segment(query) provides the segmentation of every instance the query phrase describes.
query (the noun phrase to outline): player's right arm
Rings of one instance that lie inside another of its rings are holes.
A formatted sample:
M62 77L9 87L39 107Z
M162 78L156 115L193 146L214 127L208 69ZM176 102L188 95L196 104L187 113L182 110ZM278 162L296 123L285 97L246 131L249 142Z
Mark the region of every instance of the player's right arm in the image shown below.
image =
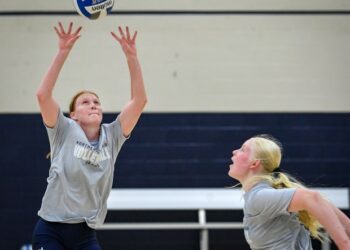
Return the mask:
M59 27L54 27L55 30L59 38L59 49L44 78L36 93L37 99L40 107L40 111L44 122L46 126L50 127L54 127L57 121L59 106L53 97L52 93L60 72L62 68L64 63L68 56L75 42L80 36L81 26L74 32L72 32L73 22L70 23L67 31L65 31L63 27L61 22L59 22Z

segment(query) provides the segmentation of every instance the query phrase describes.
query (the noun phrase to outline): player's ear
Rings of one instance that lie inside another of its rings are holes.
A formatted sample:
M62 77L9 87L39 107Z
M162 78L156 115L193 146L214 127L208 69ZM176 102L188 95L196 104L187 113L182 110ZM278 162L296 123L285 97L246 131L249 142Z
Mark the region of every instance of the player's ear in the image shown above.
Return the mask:
M253 161L251 165L252 168L256 168L260 166L261 161L257 159L253 160Z
M75 112L73 111L74 112L70 112L69 117L70 115L70 118L76 121L77 121L77 118Z

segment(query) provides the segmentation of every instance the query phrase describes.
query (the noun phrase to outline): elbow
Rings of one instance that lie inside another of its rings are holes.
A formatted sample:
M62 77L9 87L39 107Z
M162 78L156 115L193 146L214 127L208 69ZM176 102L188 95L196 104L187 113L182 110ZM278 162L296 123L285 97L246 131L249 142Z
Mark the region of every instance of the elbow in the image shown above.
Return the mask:
M143 107L145 107L148 101L147 97L145 96L143 100Z
M145 99L141 101L140 104L140 109L143 110L144 110L145 107L147 103L147 99Z
M43 92L39 90L36 92L36 97L39 102L41 102L45 100L45 96Z
M39 103L42 103L49 99L52 96L39 89L36 93L36 97Z
M144 97L134 101L136 102L138 107L142 110L144 109L148 101L146 96L144 96Z

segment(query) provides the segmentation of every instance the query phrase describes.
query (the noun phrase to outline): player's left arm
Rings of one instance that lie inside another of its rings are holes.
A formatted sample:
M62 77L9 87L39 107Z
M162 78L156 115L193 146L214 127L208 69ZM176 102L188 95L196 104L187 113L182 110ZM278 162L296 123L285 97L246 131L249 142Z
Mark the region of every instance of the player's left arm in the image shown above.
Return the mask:
M350 220L347 216L346 214L345 214L333 204L331 203L329 203L333 210L337 216L339 220L342 224L347 234L349 238L350 236Z
M118 27L119 35L117 35L113 32L111 32L112 36L119 42L126 57L130 74L131 82L131 97L129 101L119 114L119 118L124 136L128 136L132 131L136 124L147 102L147 97L145 89L144 84L141 67L137 56L136 43L137 30L131 37L128 26L125 30L125 34L121 27Z
M350 240L343 223L340 221L339 216L335 210L339 210L332 204L324 198L323 198L319 192L304 188L298 188L295 193L292 199L288 208L288 212L297 212L302 210L306 210L308 212L313 216L322 224L336 244L338 248L343 250L350 249Z

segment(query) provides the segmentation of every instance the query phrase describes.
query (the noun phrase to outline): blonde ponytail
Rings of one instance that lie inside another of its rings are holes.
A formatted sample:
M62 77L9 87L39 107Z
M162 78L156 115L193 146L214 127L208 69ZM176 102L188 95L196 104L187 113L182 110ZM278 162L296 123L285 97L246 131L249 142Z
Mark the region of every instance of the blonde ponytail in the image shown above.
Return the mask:
M272 187L276 189L289 188L305 188L305 186L300 182L286 173L278 172L275 171L279 169L279 165L282 157L282 148L280 143L274 138L270 136L266 135L260 135L252 138L254 147L254 158L260 161L267 174L255 176L249 181L253 184L261 181L265 181ZM298 216L299 220L305 227L310 233L312 237L317 239L321 241L328 241L329 238L322 225L311 215L307 211L303 210L298 212Z

